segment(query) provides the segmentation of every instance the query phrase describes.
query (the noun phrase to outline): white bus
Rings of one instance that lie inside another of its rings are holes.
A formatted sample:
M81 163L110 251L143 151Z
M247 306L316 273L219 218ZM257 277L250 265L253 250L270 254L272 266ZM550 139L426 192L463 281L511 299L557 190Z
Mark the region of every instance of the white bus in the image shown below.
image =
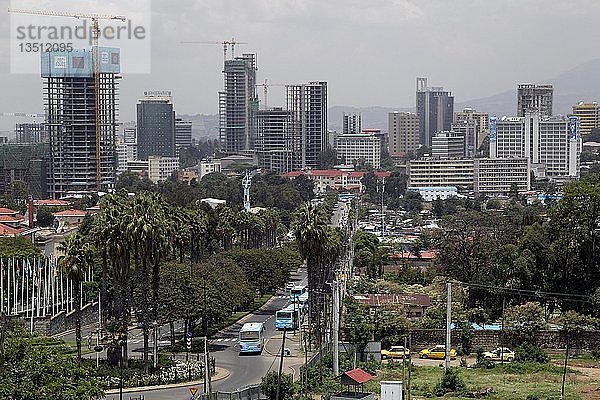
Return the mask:
M291 304L283 309L276 312L275 324L275 328L279 330L294 330L298 328L300 324L300 311L297 305Z
M289 301L292 303L308 290L306 286L294 286L290 291Z
M264 324L256 322L254 323L247 323L243 325L239 333L239 341L240 353L261 353L263 349L265 340L263 334L264 328Z

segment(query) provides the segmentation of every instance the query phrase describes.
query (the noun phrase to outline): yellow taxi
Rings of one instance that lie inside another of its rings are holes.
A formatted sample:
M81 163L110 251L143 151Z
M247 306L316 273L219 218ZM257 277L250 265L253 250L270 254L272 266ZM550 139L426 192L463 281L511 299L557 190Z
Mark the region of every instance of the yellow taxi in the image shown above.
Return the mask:
M424 359L429 359L427 358L436 359L445 359L445 345L436 345L436 346L429 348L424 349L419 352L419 358ZM454 360L457 356L456 350L452 348L450 350L450 359Z
M382 349L381 352L381 357L383 360L388 359L401 359L404 355L404 357L408 357L410 354L410 349L406 348L403 346L392 346L388 349Z

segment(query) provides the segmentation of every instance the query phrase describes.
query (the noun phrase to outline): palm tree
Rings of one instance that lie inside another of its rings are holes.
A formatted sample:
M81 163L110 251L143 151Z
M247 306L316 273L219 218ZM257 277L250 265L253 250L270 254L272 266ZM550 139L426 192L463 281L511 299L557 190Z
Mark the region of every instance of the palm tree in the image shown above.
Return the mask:
M59 246L58 248L64 255L59 258L59 263L71 281L74 288L75 316L75 331L76 335L77 357L81 362L81 343L82 339L81 332L81 287L84 277L84 271L86 271L93 261L93 251L91 246L82 235L78 233L74 233L66 238Z

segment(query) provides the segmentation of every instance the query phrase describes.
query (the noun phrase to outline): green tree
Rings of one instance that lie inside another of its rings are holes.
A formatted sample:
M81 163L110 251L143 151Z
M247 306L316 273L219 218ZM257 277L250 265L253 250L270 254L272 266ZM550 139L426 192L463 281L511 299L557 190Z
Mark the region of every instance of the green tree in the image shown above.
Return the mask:
M527 303L511 307L506 312L506 317L505 317L508 327L513 330L526 341L531 342L535 341L535 333L546 328L547 326L544 310L540 303L536 302L527 302Z
M70 353L70 348L63 343L56 345L49 345L44 338L31 336L21 329L16 329L8 332L5 342L5 350L4 369L0 376L0 398L7 399L88 400L97 399L103 397L103 386L96 378L93 370L78 362Z
M297 390L297 388L294 382L291 374L282 374L281 379L279 392L279 396L277 396L279 377L278 372L272 371L266 374L262 379L260 386L262 393L267 396L268 399L273 400L277 399L284 400L292 400Z
M78 233L71 234L60 244L58 248L64 255L59 259L59 263L62 267L75 289L74 294L75 314L77 358L81 362L81 343L82 339L81 330L81 293L80 288L84 278L84 272L93 264L93 250L91 244L86 241L86 238Z
M47 227L52 226L53 223L55 218L54 217L51 211L46 207L39 207L37 210L36 217L37 225L41 227Z

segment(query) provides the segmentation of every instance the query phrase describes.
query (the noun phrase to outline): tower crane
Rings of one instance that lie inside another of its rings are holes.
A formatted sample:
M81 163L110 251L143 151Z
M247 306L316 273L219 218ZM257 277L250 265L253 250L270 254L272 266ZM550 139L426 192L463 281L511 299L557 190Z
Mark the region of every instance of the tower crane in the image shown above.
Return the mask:
M256 87L260 87L259 86L263 87L264 101L264 107L268 109L268 87L275 86L286 86L286 84L276 83L268 83L267 79L265 79L263 83L255 84Z
M236 41L233 37L231 40L225 40L220 42L218 41L182 41L179 43L186 44L200 44L219 45L223 46L224 57L224 61L227 60L227 53L230 48L232 60L235 56L235 45L240 44L247 44L249 43Z
M126 16L99 14L95 14L71 12L41 10L31 10L15 9L9 8L8 12L24 14L61 17L69 17L79 19L86 19L91 20L92 24L93 48L94 70L93 68L95 92L95 129L96 151L96 184L97 190L101 189L101 140L100 92L100 87L99 54L98 45L100 33L99 20L118 20L122 22L126 21Z

